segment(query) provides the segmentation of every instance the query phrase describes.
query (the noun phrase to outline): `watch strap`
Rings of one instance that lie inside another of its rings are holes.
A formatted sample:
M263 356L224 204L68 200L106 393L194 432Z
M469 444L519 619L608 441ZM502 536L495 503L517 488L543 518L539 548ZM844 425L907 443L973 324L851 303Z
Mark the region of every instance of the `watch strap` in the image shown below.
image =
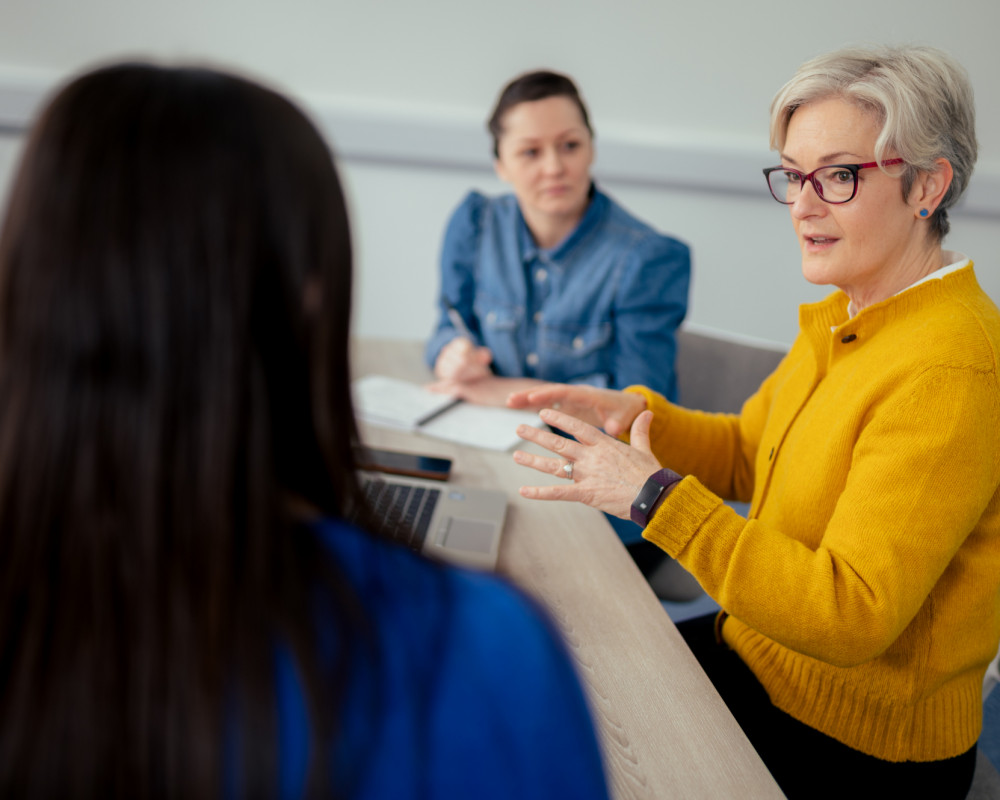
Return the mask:
M630 510L630 516L633 522L643 527L647 525L654 512L678 482L682 481L682 476L668 468L663 468L649 477L633 501Z

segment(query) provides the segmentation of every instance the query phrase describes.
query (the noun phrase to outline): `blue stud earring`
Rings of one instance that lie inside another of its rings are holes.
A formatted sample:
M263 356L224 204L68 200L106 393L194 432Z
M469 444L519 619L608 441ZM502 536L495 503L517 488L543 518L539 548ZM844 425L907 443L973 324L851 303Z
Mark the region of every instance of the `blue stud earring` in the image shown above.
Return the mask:
M919 213L922 218L926 218L929 214L929 211L926 209L921 209Z

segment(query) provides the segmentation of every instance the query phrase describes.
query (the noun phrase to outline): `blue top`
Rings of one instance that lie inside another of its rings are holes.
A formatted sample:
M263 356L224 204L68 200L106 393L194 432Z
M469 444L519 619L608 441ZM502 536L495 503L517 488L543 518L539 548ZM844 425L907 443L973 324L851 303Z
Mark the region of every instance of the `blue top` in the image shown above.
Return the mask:
M628 213L593 185L590 203L578 226L562 243L547 251L536 246L514 196L510 194L492 198L471 191L453 214L445 234L441 263L441 311L438 326L426 348L427 363L432 367L442 347L458 334L447 316L445 299L458 310L477 342L493 350L493 369L498 375L618 388L634 384L649 386L673 400L676 396L674 333L686 314L690 269L689 247L677 240L660 234Z
M566 650L546 616L526 597L496 576L437 565L400 546L377 540L344 523L327 521L315 525L371 617L379 649L378 661L358 657L357 669L349 686L343 720L346 739L330 754L330 765L351 781L350 797L359 800L422 798L527 799L565 797L587 800L608 797L599 746L582 690ZM288 650L278 653L281 798L302 797L310 739L303 688Z

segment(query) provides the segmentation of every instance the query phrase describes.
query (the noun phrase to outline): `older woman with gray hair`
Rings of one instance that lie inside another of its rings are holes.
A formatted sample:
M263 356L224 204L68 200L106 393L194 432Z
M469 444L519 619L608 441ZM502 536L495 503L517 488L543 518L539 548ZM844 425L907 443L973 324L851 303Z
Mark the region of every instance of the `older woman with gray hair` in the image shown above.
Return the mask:
M515 452L517 462L570 480L520 490L526 498L581 501L644 526L644 536L686 566L724 611L678 627L788 797L963 797L971 784L982 721L982 679L1000 640L1000 312L978 285L971 260L941 246L949 228L947 214L969 182L977 151L972 92L964 69L938 50L922 47L844 49L805 63L772 103L771 144L779 152L781 165L764 170L772 196L789 208L808 281L838 287L826 300L800 308L800 334L785 359L736 415L707 414L679 407L641 386L620 392L553 385L512 397L512 405L542 408L541 419L575 436L572 440L526 426L518 432L558 457ZM750 502L746 518L724 504L724 498Z

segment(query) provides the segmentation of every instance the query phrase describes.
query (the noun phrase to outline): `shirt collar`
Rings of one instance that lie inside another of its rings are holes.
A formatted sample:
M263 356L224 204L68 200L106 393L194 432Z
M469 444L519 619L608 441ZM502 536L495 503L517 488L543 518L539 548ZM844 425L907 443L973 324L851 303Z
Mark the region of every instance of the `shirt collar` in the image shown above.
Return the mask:
M923 283L933 280L941 279L950 274L969 265L970 261L965 255L955 251L943 251L942 255L946 261L946 265L932 272L898 292L892 296L897 296ZM848 318L852 318L857 314L852 300L847 307Z
M528 262L542 255L552 260L559 260L596 226L604 214L608 203L607 197L596 188L596 184L592 182L588 194L590 200L583 216L577 225L569 235L553 248L545 249L537 247L518 206L518 237L519 247L523 261Z

